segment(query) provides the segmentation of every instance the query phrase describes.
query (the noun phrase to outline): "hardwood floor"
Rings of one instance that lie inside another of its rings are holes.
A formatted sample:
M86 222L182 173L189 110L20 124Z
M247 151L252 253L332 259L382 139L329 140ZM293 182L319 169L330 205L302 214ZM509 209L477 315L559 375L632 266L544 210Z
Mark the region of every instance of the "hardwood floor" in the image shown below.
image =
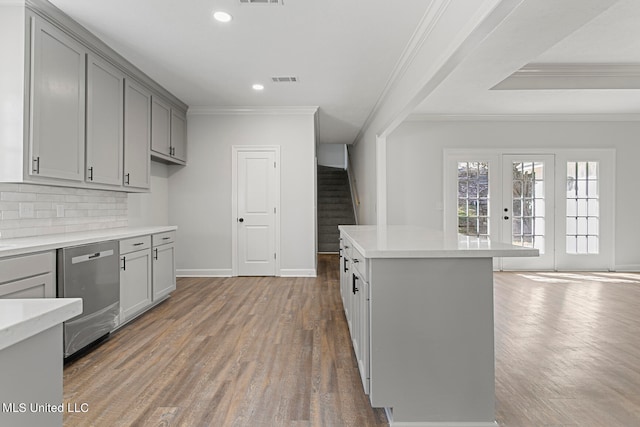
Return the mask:
M64 404L88 404L88 413L65 413L65 426L386 426L384 412L370 408L360 382L339 295L338 259L334 256L320 256L318 278L223 278L179 279L177 292L167 301L119 331L92 352L64 367ZM640 426L640 274L498 273L495 277L496 369L496 414L499 425L513 427L544 426Z
M64 373L64 402L75 404L88 403L89 412L65 414L65 426L386 426L384 411L371 409L362 388L340 300L338 260L336 256L324 256L319 259L319 278L233 278L179 279L177 290L169 300L122 329L88 355L66 366Z
M640 274L576 273L501 273L495 275L496 377L496 415L500 426L523 427L533 426L628 427L640 425Z

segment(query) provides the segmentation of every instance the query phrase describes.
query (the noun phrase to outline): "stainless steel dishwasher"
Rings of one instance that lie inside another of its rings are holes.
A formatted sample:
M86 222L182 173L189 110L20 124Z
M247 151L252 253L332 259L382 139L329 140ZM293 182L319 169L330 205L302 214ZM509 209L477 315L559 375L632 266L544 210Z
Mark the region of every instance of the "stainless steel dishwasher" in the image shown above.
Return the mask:
M95 341L110 333L116 326L119 313L119 288L120 284L119 265L119 246L117 241L108 241L95 244L71 247L58 250L57 259L57 296L63 298L83 298L83 310L82 314L64 322L64 357L68 357Z

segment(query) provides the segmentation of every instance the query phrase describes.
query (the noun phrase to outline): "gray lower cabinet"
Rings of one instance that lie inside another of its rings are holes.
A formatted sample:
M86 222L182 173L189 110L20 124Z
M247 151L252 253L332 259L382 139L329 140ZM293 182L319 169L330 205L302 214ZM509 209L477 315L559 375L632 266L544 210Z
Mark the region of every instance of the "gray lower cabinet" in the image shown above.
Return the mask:
M55 278L56 270L54 252L46 252L37 254L5 259L0 260L0 298L56 298Z
M162 299L169 295L176 287L175 260L175 248L174 244L175 238L175 232L171 232L156 234L152 235L153 255L153 301Z
M85 115L85 61L87 51L84 47L53 26L38 17L32 17L31 93L29 130L30 152L30 164L26 166L31 176L79 181L84 181Z
M151 236L143 236L120 241L120 324L126 323L141 313L152 304L151 247Z
M353 323L352 340L354 349L365 394L369 394L370 373L369 369L370 351L369 345L370 321L369 317L370 313L369 298L369 283L363 279L363 275L355 268L351 275L352 284L351 289L353 302L352 306L353 310L352 325Z
M125 79L124 110L124 186L145 189L150 189L150 156L151 126L151 93L135 82L129 79Z
M89 55L87 62L87 104L86 131L87 135L86 144L86 171L85 178L86 182L91 183L121 186L123 182L123 96L124 75L113 66L93 55Z

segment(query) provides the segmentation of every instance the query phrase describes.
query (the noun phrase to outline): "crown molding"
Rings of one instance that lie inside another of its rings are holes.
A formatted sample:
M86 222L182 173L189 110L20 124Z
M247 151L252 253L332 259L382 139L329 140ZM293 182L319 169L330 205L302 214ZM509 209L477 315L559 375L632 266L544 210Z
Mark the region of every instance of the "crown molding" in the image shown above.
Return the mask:
M389 94L397 85L399 81L413 62L420 49L431 34L445 11L451 2L451 0L440 0L436 1L432 1L427 8L418 26L412 35L392 71L381 93L351 145L355 145L363 136L366 129L370 126L384 101L386 100Z
M412 114L406 118L405 122L445 122L468 121L506 121L510 122L525 121L554 122L640 122L640 113L637 114L629 113L627 114Z
M557 89L640 89L640 64L634 63L530 63L515 72L492 88L492 90L525 90L530 89L534 90Z
M315 106L293 107L277 107L273 106L269 107L250 106L244 107L225 107L203 106L195 106L189 108L187 115L189 116L202 115L313 115L317 113L319 107Z

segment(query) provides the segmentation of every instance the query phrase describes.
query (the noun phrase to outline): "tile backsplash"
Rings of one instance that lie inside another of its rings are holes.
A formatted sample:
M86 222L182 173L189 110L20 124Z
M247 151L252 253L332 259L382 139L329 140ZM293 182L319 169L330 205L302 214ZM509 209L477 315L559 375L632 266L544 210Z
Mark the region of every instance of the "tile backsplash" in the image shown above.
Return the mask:
M0 239L4 239L70 232L85 231L128 226L127 198L127 193L123 192L23 184L8 184L0 183Z

